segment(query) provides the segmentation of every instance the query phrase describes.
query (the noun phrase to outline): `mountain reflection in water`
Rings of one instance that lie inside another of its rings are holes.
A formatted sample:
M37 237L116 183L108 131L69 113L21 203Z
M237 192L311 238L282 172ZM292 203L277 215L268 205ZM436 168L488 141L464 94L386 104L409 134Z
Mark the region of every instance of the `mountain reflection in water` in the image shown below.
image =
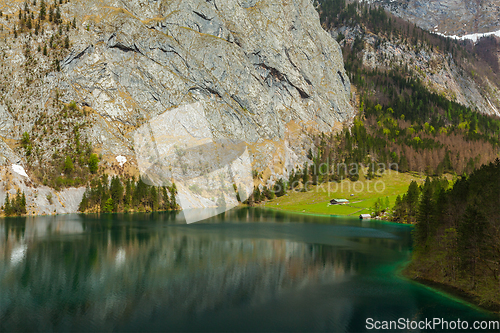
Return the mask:
M417 305L406 288L400 289L401 281L392 286L371 284L359 278L388 264L407 258L409 251L409 230L388 226L367 227L354 220L340 220L335 225L286 222L315 219L307 216L279 214L253 209L240 209L213 218L206 223L186 225L173 213L124 215L32 217L0 220L0 331L100 331L104 330L161 331L277 330L344 331L350 326L359 309L360 296L365 293L370 297L380 297L387 302L372 314L379 313L395 305L397 297L408 296L407 300L397 305L397 309L407 314L417 313Z

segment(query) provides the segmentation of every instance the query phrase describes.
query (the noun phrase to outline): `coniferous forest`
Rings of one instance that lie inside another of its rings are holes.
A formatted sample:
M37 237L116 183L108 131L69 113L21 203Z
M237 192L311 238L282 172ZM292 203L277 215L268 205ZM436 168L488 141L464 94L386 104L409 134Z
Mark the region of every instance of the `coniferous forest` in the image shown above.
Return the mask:
M482 166L467 177L461 177L451 187L445 179L427 179L423 185L419 186L413 181L404 197L398 198L394 210L394 220L402 222L412 222L416 224L413 232L414 244L413 260L408 271L415 277L447 284L468 292L477 297L479 301L485 304L500 304L500 159L495 161Z
M8 193L6 196L5 201L3 206L2 206L5 216L18 216L23 215L27 213L26 206L26 197L24 192L17 190L16 195L11 198Z
M499 82L495 69L498 63L484 61L485 54L481 52L483 39L475 46L469 42L453 40L429 33L384 11L382 7L372 6L365 3L352 2L347 4L345 0L323 0L316 3L323 26L327 29L343 26L357 26L362 33L351 43L343 43L343 52L346 70L359 95L359 117L352 128L344 130L341 136L324 143L333 147L334 140L340 148L336 155L340 160L357 163L397 163L401 172L411 171L424 172L430 175L440 175L447 172L460 174L469 173L476 168L495 159L498 155L500 139L500 118L486 115L449 99L443 95L431 91L415 76L415 69L403 64L396 64L390 69L371 69L363 65L362 55L365 45L362 35L370 33L377 34L378 41L396 39L401 42L439 50L451 54L456 64L465 70L479 73L475 77L483 77L493 82ZM317 138L316 144L323 152L322 140ZM343 37L340 33L337 40L342 41Z

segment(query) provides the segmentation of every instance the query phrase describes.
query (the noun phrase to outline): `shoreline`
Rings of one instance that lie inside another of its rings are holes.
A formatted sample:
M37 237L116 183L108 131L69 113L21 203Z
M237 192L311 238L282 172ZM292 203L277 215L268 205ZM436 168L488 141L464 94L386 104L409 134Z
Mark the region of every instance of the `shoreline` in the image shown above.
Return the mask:
M31 217L45 217L54 216L75 215L106 214L123 214L148 213L171 212L181 212L183 209L178 209L174 210L166 210L144 211L129 211L107 212L78 212L80 211L63 213L41 214L30 214L16 215L6 216L0 213L0 219L12 218Z
M481 304L478 298L466 291L454 286L424 278L413 278L408 271L408 267L412 261L410 260L397 264L397 267L394 273L397 277L413 282L422 286L456 301L477 309L500 317L500 304L491 304L489 305ZM284 210L275 207L261 206L261 208L269 209L275 211L312 216L335 217L358 219L356 217L348 215L330 215L326 214ZM414 226L411 224L405 224L378 219L369 219L377 222L409 226Z
M415 278L408 272L408 268L411 263L411 259L401 263L396 263L397 267L393 274L400 278L422 286L456 301L477 309L500 317L500 304L494 304L486 305L480 303L476 296L466 291L454 286L428 279L420 277ZM237 208L254 208L267 209L273 211L312 216L342 218L346 218L360 220L354 216L344 215L335 215L285 210L273 207L262 205L249 206L241 203ZM179 212L183 210L161 210L163 211L140 212L126 212L106 213L84 212L56 214L42 215L0 216L0 219L10 218L48 216L68 215L75 214L81 215L104 214L127 214L144 213L173 212ZM378 219L371 219L365 221L375 221L381 223L395 224L399 225L412 226L411 224L404 224Z
M279 209L281 208L273 207L263 205L255 206L259 208L288 213L306 215L313 216L328 217L345 218L354 219L360 221L374 221L379 223L396 224L396 225L412 227L414 224L409 224L390 221L382 219L371 218L369 219L361 219L357 216L351 215L336 215L332 214L314 213L291 210Z
M462 304L464 304L477 310L482 311L500 318L500 304L489 304L491 305L482 304L476 296L460 288L451 285L420 277L412 277L410 272L408 272L408 268L412 261L411 259L401 264L395 272L395 275L400 278L406 280L424 287Z

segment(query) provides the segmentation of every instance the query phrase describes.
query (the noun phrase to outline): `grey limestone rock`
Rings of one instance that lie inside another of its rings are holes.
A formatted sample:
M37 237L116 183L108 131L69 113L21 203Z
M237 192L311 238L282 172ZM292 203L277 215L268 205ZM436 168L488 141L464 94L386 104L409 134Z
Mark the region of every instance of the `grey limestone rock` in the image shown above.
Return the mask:
M460 35L491 32L500 30L500 0L427 0L423 1L417 0L375 0L374 2L379 3L396 15L415 23L426 30L435 31L449 35Z
M106 118L136 127L146 120L180 105L201 102L205 105L206 115L216 136L234 138L254 143L264 140L283 140L285 136L285 125L292 120L313 126L316 130L328 132L335 126L350 119L355 114L350 104L350 81L344 70L340 47L320 26L318 15L309 0L279 1L235 1L223 0L201 1L73 1L66 5L68 14L84 12L88 14L83 24L90 28L75 41L75 48L67 58L62 61L61 88L66 99L84 103Z

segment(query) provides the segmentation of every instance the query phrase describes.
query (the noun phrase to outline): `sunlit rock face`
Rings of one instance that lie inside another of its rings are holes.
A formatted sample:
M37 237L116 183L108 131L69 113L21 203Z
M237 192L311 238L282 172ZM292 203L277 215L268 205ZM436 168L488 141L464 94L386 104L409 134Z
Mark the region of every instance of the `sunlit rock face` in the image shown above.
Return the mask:
M84 102L110 118L133 124L139 123L141 114L146 117L164 112L178 105L200 101L207 104L207 115L213 126L213 131L223 136L232 136L250 142L256 142L260 139L284 138L285 124L293 119L314 122L320 130L328 131L337 122L343 122L353 113L349 105L350 84L343 67L343 61L339 46L320 26L318 16L309 0L282 1L179 1L73 1L66 5L69 14L86 13L83 24L89 27L89 31L75 41L74 51L63 63L63 77L68 86L66 90L67 97Z
M306 152L312 145L312 133L329 132L339 129L355 115L351 104L351 85L344 69L341 49L335 40L323 30L311 0L274 1L194 0L154 1L72 0L60 5L63 22L76 22L76 28L63 32L69 37L70 47L58 58L60 71L50 69L55 65L43 57L34 65L35 83L22 89L5 89L5 98L10 104L0 104L0 165L21 164L30 173L30 163L18 145L23 133L33 131L37 119L46 111L49 120L57 117L56 109L47 111L54 103L55 95L62 104L75 101L82 111L81 123L87 124L81 129L81 136L88 138L96 152L103 155L101 166L112 174L119 168L137 176L137 149L133 134L140 128L158 117L168 118L172 111L190 105L199 105L209 126L210 137L216 140L232 140L247 144L252 169L266 172L263 181L281 178L306 161ZM24 45L29 42L34 49L59 32L46 21L44 36L23 34L16 38L7 34L8 47L0 48L7 55L1 60L0 73L9 78L9 88L26 85ZM69 141L63 135L43 143L42 159L50 159L55 148L60 152ZM12 18L25 5L18 1L0 0L0 9ZM13 31L16 20L7 20L4 15L0 22L6 30ZM37 14L40 6L30 4L30 10ZM116 162L117 156L125 158L127 163Z
M241 140L251 145L260 169L266 168L273 154L268 151L261 152L258 148L267 141L282 143L287 139L287 125L292 121L308 131L329 132L351 118L354 112L350 105L350 82L344 70L340 46L321 28L317 13L309 0L280 1L179 1L73 1L63 6L67 16L77 15L84 29L74 40L73 52L62 62L62 73L55 75L49 84L58 84L66 100L74 100L93 109L106 119L114 121L106 124L107 128L96 127L93 134L95 141L102 141L104 152L120 153L120 141L134 144L129 132L149 119L179 106L195 103L202 103L214 136ZM292 147L298 157L303 156L304 146ZM118 127L120 132L110 136L111 127Z

